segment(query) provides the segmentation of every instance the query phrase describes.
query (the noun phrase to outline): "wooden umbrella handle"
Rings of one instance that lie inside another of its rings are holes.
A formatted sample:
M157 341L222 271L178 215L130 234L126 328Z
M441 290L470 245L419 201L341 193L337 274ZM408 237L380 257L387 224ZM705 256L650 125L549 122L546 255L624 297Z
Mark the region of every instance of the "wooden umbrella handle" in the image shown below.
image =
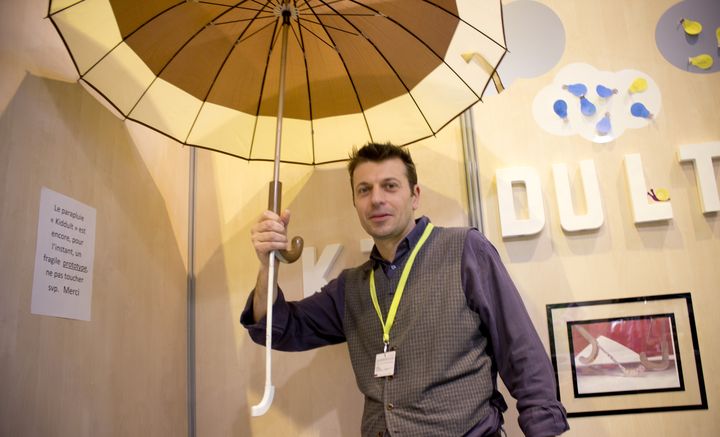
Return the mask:
M302 237L298 236L294 236L291 240L291 246L289 250L282 250L276 251L276 256L281 262L288 263L292 263L298 260L302 252L304 245L304 241ZM282 189L282 183L278 181L276 185L272 180L270 183L268 208L277 214L280 214L281 197Z

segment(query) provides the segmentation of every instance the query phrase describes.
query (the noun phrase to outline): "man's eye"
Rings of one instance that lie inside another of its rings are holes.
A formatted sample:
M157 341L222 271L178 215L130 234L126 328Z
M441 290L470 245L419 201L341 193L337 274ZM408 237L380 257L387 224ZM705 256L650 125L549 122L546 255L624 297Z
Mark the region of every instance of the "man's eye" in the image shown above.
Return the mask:
M358 187L357 192L359 194L364 194L368 192L368 188L366 187Z
M394 190L398 188L398 184L396 183L386 183L385 186L386 189L390 190Z

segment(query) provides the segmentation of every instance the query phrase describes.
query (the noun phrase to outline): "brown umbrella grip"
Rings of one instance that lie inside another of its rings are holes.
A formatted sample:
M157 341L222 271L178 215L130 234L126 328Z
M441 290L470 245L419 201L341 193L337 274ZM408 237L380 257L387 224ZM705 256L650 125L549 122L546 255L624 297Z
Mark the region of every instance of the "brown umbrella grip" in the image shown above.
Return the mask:
M291 241L291 248L288 250L280 250L276 252L276 255L279 260L285 263L292 263L298 260L302 252L304 245L304 240L299 236L294 236ZM282 186L281 182L270 182L268 209L279 215L280 211Z
M291 246L290 250L283 250L277 251L276 255L279 260L286 263L291 263L295 262L299 258L302 253L304 242L303 238L299 236L294 236L291 241Z

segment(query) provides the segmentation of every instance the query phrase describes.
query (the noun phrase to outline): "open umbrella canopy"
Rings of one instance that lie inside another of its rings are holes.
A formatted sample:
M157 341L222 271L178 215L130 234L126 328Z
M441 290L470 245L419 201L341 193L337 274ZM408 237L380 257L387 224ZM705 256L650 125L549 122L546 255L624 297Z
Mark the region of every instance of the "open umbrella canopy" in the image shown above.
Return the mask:
M506 50L500 0L299 1L290 1L290 22L285 83L281 162L318 164L346 159L350 147L372 141L406 144L431 136L479 99ZM249 160L273 160L279 94L281 1L76 0L50 0L49 16L68 48L81 79L126 117L171 137L184 144L215 150ZM467 62L471 53L485 62Z

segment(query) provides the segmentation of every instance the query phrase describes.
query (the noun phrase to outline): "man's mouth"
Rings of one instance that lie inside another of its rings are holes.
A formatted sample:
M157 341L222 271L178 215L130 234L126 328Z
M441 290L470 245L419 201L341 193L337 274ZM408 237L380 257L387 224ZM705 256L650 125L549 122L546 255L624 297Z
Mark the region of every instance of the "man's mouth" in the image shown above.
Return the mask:
M371 214L369 218L372 221L381 221L391 217L391 215L387 213L373 213L375 214Z

